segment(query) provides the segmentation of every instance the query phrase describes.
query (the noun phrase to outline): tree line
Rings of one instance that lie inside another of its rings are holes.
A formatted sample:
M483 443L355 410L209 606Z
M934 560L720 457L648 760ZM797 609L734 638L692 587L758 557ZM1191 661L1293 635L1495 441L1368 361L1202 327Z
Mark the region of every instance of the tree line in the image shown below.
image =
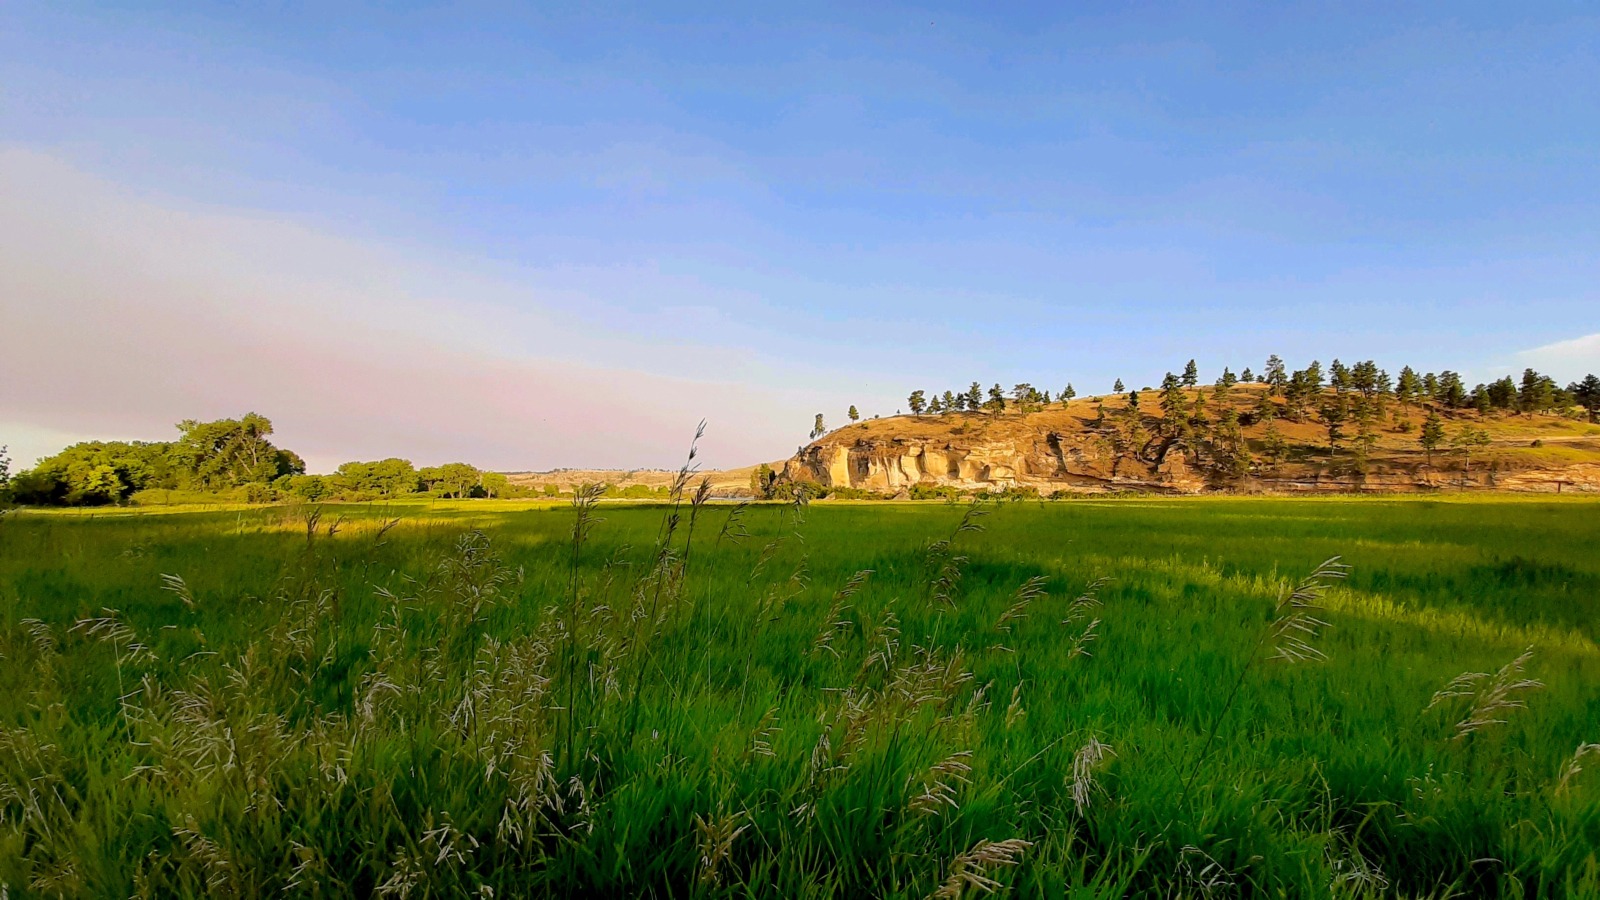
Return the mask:
M507 496L512 490L505 475L458 462L418 468L408 460L393 458L370 462L346 462L330 475L307 474L302 457L272 443L273 426L268 418L251 412L239 418L203 422L188 419L178 424L178 439L168 442L91 441L74 444L12 476L4 450L0 448L0 499L24 505L88 506L126 503L140 492L158 491L258 502L286 499L315 500L336 499L363 500L414 495L459 498Z
M1318 422L1325 431L1328 459L1343 456L1356 471L1365 471L1384 416L1392 416L1391 431L1415 435L1431 464L1434 451L1447 448L1461 452L1463 474L1470 468L1472 453L1490 443L1488 432L1468 421L1448 432L1443 417L1473 410L1479 414L1558 414L1600 421L1600 378L1593 374L1562 387L1551 377L1527 367L1519 380L1509 376L1469 388L1459 373L1449 370L1422 373L1406 365L1394 376L1371 359L1347 365L1337 358L1325 368L1318 360L1292 372L1279 356L1271 355L1259 374L1247 367L1237 373L1226 366L1210 385L1202 385L1197 361L1190 359L1179 374L1166 373L1156 394L1157 410L1141 409L1141 390L1129 390L1119 377L1112 388L1121 405L1108 412L1105 395L1097 396L1091 427L1113 456L1113 475L1125 458L1158 463L1176 448L1208 470L1225 477L1242 477L1260 466L1275 467L1289 458L1291 446L1274 421ZM997 383L985 390L976 380L964 388L941 391L913 390L906 399L911 415L1031 413L1057 405L1064 408L1079 395L1070 382L1053 396L1027 382L1007 390ZM1242 430L1250 425L1266 425L1260 439L1252 444ZM1257 385L1242 407L1232 392L1244 385ZM1426 414L1419 433L1409 414L1414 409ZM811 438L825 434L823 417L817 414ZM850 406L849 419L858 421L857 407Z
M1449 370L1419 374L1410 366L1404 366L1395 377L1371 359L1348 365L1335 358L1325 370L1319 360L1291 373L1281 358L1273 354L1259 374L1247 367L1237 374L1225 367L1213 385L1225 388L1248 383L1267 385L1271 396L1282 397L1291 412L1304 412L1328 390L1337 396L1358 395L1369 400L1381 397L1407 403L1430 401L1447 408L1528 413L1548 413L1580 408L1593 420L1600 419L1600 377L1591 374L1562 388L1553 378L1527 367L1518 381L1509 376L1468 389L1459 373ZM1032 412L1058 404L1064 407L1079 395L1070 382L1054 396L1028 383L1016 383L1008 392L998 382L985 390L976 380L963 389L939 391L913 390L906 400L911 414ZM1163 387L1172 379L1181 388L1200 388L1200 376L1196 360L1190 359L1179 376L1168 372ZM1113 392L1122 395L1128 390L1120 377L1113 385ZM853 405L849 412L852 422L859 418Z

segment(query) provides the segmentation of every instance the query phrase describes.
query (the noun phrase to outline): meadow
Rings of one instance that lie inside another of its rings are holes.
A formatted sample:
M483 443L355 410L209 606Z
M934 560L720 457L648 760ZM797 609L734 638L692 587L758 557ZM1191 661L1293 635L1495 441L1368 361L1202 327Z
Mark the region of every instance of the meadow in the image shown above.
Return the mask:
M348 896L955 897L1007 891L1026 897L1600 896L1600 682L1600 503L1576 498L1182 498L1000 503L722 504L685 499L674 505L492 501L135 511L20 511L0 518L0 879L10 896Z

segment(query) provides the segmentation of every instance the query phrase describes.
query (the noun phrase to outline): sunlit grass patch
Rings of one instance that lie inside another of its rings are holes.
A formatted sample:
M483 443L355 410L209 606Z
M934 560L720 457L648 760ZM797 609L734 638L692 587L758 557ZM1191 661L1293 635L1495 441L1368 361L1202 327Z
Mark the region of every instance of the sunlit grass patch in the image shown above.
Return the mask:
M0 880L16 895L384 894L388 895L970 896L984 888L1047 896L1582 896L1600 890L1600 773L1587 746L1600 739L1596 504L1561 499L1214 499L1002 504L979 515L947 504L657 505L593 503L575 539L572 507L490 501L18 515L0 524ZM1352 568L1299 604L1291 587L1333 556Z

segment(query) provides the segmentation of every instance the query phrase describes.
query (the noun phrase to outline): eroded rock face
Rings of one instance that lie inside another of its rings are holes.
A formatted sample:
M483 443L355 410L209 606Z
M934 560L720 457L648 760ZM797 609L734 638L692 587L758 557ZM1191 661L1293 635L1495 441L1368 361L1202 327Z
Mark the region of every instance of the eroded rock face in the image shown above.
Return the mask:
M811 444L785 463L782 480L858 489L890 495L902 494L914 485L951 486L964 491L996 491L1015 486L1032 487L1047 495L1059 490L1082 491L1139 490L1186 494L1212 490L1293 493L1409 492L1459 489L1540 492L1600 492L1600 462L1499 472L1483 467L1466 475L1422 465L1395 465L1363 475L1310 472L1303 474L1266 473L1235 481L1221 482L1208 466L1209 459L1183 446L1146 447L1138 454L1115 458L1105 439L1093 433L1069 434L1044 432L1005 440L929 440L910 438L843 439L834 435Z
M786 463L782 475L785 480L893 494L917 484L953 486L963 490L1003 489L1015 485L1034 486L1046 492L1069 487L1155 485L1151 466L1124 458L1113 473L1112 460L1090 441L1043 434L1036 440L955 442L900 439L845 442L823 440L805 448ZM1185 473L1160 479L1165 489L1199 490L1204 481ZM1183 473L1180 462L1172 468Z

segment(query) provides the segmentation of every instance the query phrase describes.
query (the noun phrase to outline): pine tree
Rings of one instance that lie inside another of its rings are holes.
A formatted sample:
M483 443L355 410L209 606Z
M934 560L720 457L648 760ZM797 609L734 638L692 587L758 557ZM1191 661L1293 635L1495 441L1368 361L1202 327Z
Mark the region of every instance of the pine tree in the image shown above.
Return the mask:
M913 415L921 416L926 407L925 392L919 389L912 392L908 398L908 407L911 411Z
M1279 356L1274 354L1269 356L1264 371L1263 376L1272 393L1281 395L1288 385L1288 378L1285 365Z
M1198 371L1195 359L1190 359L1186 365L1182 377L1182 384L1186 387L1195 387L1198 383Z
M1006 401L1004 393L997 382L990 388L988 396L988 400L986 407L991 414L995 415L999 415L1003 414L1006 408Z
M1443 423L1436 411L1430 410L1420 432L1419 441L1426 453L1428 464L1433 465L1432 453L1444 443L1445 433Z
M1114 392L1119 393L1124 392L1126 388L1121 378L1117 378L1113 386Z
M1467 402L1467 392L1458 373L1447 370L1438 375L1436 398L1452 408L1460 408L1465 406Z
M967 402L966 406L968 410L976 412L982 408L983 398L982 390L980 384L975 381L970 384L967 393Z
M1311 364L1304 370L1305 380L1313 395L1320 392L1322 390L1324 383L1323 369L1319 361L1313 360Z
M1071 383L1068 383L1065 388L1061 391L1060 396L1063 404L1070 403L1071 400L1076 397L1076 392Z
M1462 484L1466 483L1470 470L1470 453L1475 449L1487 446L1491 443L1490 435L1483 429L1474 427L1470 425L1464 425L1461 429L1451 440L1451 445L1462 451L1463 457Z
M1421 381L1413 369L1409 366L1404 366L1401 370L1395 390L1395 397L1401 404L1408 405L1419 399L1422 388Z
M1580 382L1574 382L1567 387L1567 392L1572 396L1575 403L1587 411L1591 423L1600 420L1600 376L1590 373Z
M1019 411L1023 413L1029 412L1036 392L1032 385L1027 383L1020 383L1013 386L1013 398Z
M952 391L946 390L942 396L943 407L947 411L954 411L960 408L957 404L956 397Z
M1335 358L1330 365L1330 383L1336 393L1341 393L1351 388L1351 372L1339 359Z
M1127 398L1127 408L1133 411L1137 411L1139 407L1139 394L1137 390L1133 390L1128 393Z
M819 412L815 415L814 424L810 437L814 440L820 437L826 433L826 429L823 414Z
M1542 412L1552 407L1553 383L1548 377L1542 376L1531 368L1526 368L1523 374L1521 388L1519 394L1519 404L1522 412L1527 413Z
M1348 402L1342 395L1336 394L1333 400L1322 405L1319 411L1323 418L1328 435L1330 459L1336 454L1338 444L1343 436L1343 427L1349 416L1349 409Z
M1279 411L1269 392L1262 394L1258 401L1253 414L1255 421L1264 423L1273 421L1278 417Z
M1177 438L1183 436L1188 428L1189 408L1186 396L1180 386L1179 378L1168 372L1163 380L1160 401L1163 412L1162 428L1167 437Z
M1287 454L1287 443L1275 422L1269 424L1263 436L1263 448L1271 464L1275 466L1282 463Z
M860 417L856 405L851 405L848 410L847 414L850 421L855 422L859 421Z
M1239 374L1239 380L1246 384L1255 383L1256 379L1249 367L1247 367Z
M938 414L943 411L942 400L936 395L929 401L927 409L930 414Z

